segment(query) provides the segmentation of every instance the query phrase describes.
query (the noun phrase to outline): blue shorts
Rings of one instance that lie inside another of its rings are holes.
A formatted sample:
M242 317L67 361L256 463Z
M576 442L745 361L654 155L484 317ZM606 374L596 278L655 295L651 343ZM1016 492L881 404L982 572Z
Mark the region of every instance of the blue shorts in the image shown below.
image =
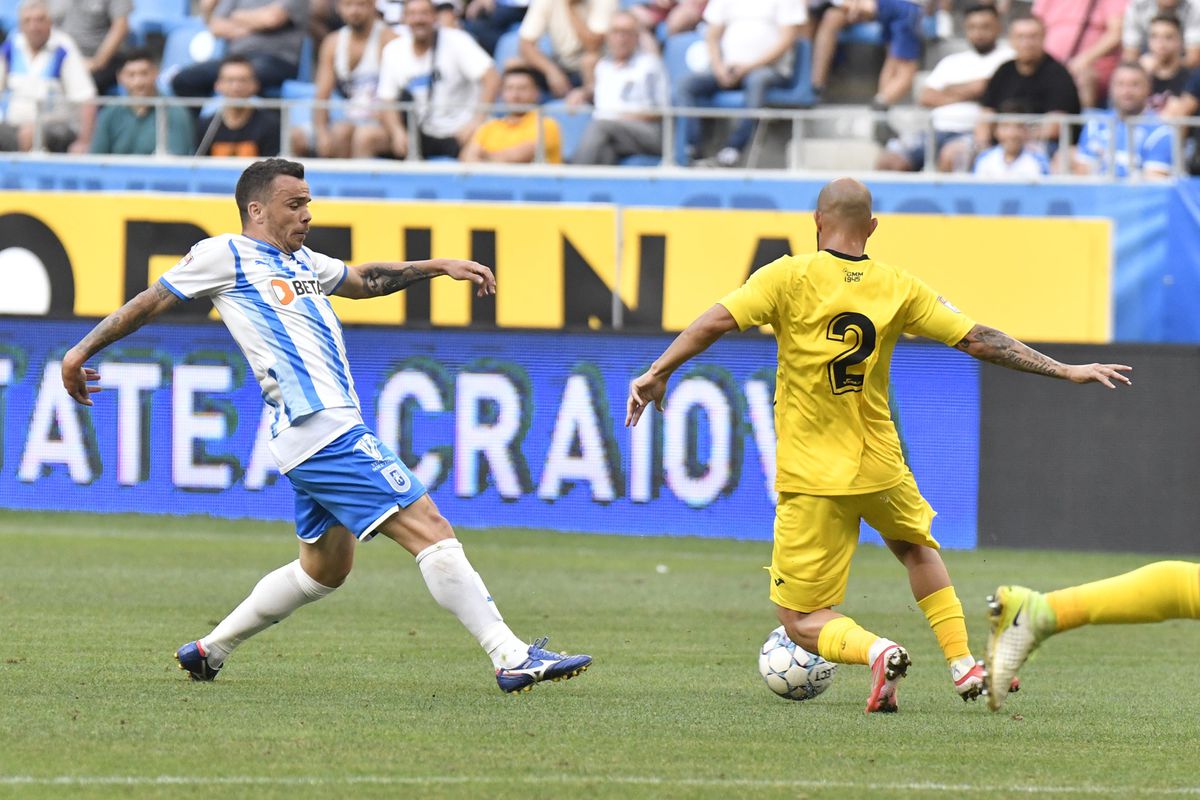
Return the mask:
M295 504L296 534L302 541L315 542L330 528L339 524L345 527L361 541L371 538L378 526L399 509L406 508L428 491L390 449L363 425L356 425L286 474L296 491Z
M920 60L922 52L921 23L923 13L921 6L907 0L878 0L877 18L883 29L883 39L889 46L889 54L894 58L912 61Z

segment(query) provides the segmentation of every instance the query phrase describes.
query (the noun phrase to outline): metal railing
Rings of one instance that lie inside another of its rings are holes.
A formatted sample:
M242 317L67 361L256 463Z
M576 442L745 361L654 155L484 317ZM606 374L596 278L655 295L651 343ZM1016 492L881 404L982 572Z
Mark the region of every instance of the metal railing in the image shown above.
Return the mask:
M825 127L839 132L835 139L868 141L875 122L885 120L899 127L911 140L920 140L924 148L924 173L937 172L936 131L929 110L913 108L894 113L842 106L829 106L810 109L768 109L665 108L644 110L644 114L661 117L661 145L659 169L678 168L677 127L690 118L728 123L752 117L760 123L751 150L759 147L764 123L789 126L783 167L759 170L763 172L826 171L840 169L838 164L816 167L806 163L805 144L814 141L828 141L830 137L814 137L811 132ZM302 108L306 123L311 124L311 110L320 107L332 111L346 108L347 100L283 99L257 98L235 101L219 98L182 98L163 96L139 98L105 96L94 99L97 106L152 107L156 113L156 156L167 156L169 118L165 110L170 107L211 108L217 111L229 104L279 112L281 155L292 155L291 136L294 125L292 115ZM1127 177L1116 178L1118 162L1122 153L1136 153L1136 126L1143 121L1166 125L1173 129L1171 177L1186 176L1185 142L1190 128L1200 128L1200 117L1168 119L1138 117L1126 120L1123 149L1109 132L1101 171L1096 177L1106 180L1143 180L1141 169L1129 169ZM1091 114L1069 115L1055 113L1042 115L1016 114L989 114L991 122L1011 121L1058 129L1055 145L1060 156L1052 161L1052 177L1072 174L1071 146L1078 130L1098 116ZM546 163L546 120L575 114L590 117L594 109L589 106L548 108L540 105L516 106L497 104L485 108L491 114L532 111L538 115L534 163ZM421 119L429 117L430 107L407 102L373 104L372 112L395 110L405 116L409 145L405 162L420 162ZM44 153L43 125L34 124L32 153ZM45 101L37 103L37 122L50 110ZM953 172L938 172L942 177L957 174ZM1136 157L1128 157L1128 164L1135 165ZM971 131L961 134L973 140Z

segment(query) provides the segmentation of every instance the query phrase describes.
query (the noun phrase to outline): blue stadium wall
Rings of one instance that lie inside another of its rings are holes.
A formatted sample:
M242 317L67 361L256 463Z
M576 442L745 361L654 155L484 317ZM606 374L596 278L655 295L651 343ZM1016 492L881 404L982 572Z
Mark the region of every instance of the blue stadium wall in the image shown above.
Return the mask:
M667 345L669 337L582 333L420 332L348 327L347 346L365 419L426 483L443 512L459 526L506 526L645 535L683 535L770 540L772 529L774 342L755 334L728 337L682 371L672 383L665 414L648 414L636 429L624 428L626 387ZM17 509L194 514L279 520L292 519L293 494L287 480L276 473L266 445L269 435L260 392L243 358L220 323L160 324L141 330L95 360L108 389L90 410L78 406L62 392L59 359L91 326L86 321L0 320L1 506ZM893 358L894 399L913 471L938 512L936 535L948 547L968 548L976 545L979 418L978 365L939 344L901 344Z

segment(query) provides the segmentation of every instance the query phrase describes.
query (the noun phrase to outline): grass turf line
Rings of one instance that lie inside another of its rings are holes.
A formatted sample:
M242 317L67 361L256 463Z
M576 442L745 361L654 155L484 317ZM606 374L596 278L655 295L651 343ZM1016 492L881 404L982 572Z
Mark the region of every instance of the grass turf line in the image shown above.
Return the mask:
M916 662L900 693L900 715L864 716L867 669L843 666L832 689L814 702L790 703L772 696L756 673L755 653L775 621L766 594L767 543L574 535L527 531L464 531L461 537L510 624L523 637L551 634L551 647L594 654L597 663L586 675L514 698L499 693L479 647L429 598L411 558L386 540L364 546L347 586L242 647L213 685L190 684L174 669L173 648L208 629L247 593L262 574L295 556L295 541L286 525L205 519L3 512L0 523L0 796L169 797L212 778L224 796L486 797L538 789L597 797L761 797L954 796L1182 796L1200 791L1195 765L1200 704L1191 690L1200 653L1200 626L1189 622L1082 630L1054 639L1024 672L1025 689L997 716L954 697L938 649L894 559L880 548L861 549L844 609L868 628L906 643ZM1154 560L1148 557L995 551L947 552L977 652L984 643L983 597L998 583L1019 580L1043 589L1101 577Z

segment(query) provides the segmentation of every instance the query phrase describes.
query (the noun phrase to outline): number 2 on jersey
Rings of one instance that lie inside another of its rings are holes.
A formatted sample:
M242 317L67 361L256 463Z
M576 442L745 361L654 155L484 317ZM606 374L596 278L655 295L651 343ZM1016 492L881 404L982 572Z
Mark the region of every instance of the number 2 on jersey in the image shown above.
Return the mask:
M843 312L833 318L828 327L827 338L833 341L843 342L854 341L854 346L843 351L832 360L827 367L832 393L862 392L865 372L851 372L850 368L864 362L873 352L876 346L876 328L868 317L856 312Z

